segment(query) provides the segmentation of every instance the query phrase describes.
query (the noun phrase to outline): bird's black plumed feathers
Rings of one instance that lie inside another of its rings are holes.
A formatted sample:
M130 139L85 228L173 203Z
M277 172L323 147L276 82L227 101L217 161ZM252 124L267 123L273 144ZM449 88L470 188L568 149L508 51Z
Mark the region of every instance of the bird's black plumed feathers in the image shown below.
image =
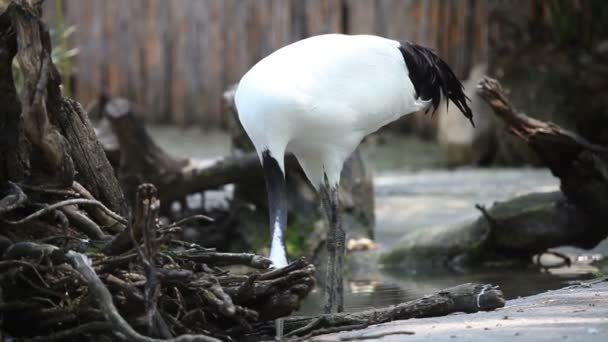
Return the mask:
M401 42L399 49L403 57L409 72L409 77L412 82L418 97L424 100L431 100L433 112L435 112L440 103L442 94L450 100L457 106L464 116L468 118L474 126L472 112L467 103L469 99L464 92L464 87L454 74L450 67L430 49L408 42Z

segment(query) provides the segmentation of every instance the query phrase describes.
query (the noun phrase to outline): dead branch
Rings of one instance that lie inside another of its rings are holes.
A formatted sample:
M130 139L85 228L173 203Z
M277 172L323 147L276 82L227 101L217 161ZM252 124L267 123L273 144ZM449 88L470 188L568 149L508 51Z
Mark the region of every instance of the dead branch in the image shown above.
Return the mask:
M145 323L147 327L148 333L152 336L167 338L172 337L166 324L158 311L158 298L160 295L160 282L155 265L155 259L159 251L158 242L156 238L156 231L160 202L158 198L156 188L151 184L143 184L139 186L137 193L136 206L134 212L134 223L131 232L131 237L132 241L135 245L142 262L146 279L146 283L144 291L145 315ZM143 246L139 245L138 235L142 236Z
M73 205L68 205L61 209L67 217L72 225L73 225L79 230L90 238L96 240L103 240L108 238L109 236L105 234L99 226L99 225L82 213Z
M126 227L126 223L122 220L116 218L112 215L108 213L101 208L97 206L89 206L84 208L87 213L97 221L102 226L106 229L110 231L115 233L123 231ZM72 185L72 189L79 195L83 197L88 199L95 200L95 197L85 188L81 184L76 181Z
M195 251L189 251L177 253L178 256L187 259L200 263L214 264L219 266L236 265L244 265L259 269L266 269L271 265L271 261L267 258L255 254L247 253L227 253L217 252L199 251L193 250Z
M284 326L286 334L293 336L302 336L323 328L335 328L340 331L339 327L350 330L390 321L417 318L442 316L457 312L472 313L482 311L490 311L504 306L505 300L501 291L490 285L464 284L446 289L425 297L386 308L368 310L360 312L331 314L318 317L297 317L285 319ZM260 332L271 327L267 325L256 326L256 331Z
M128 100L121 98L115 98L108 101L104 108L104 115L110 122L120 146L121 156L121 164L119 173L126 192L134 195L136 187L143 182L150 182L157 186L163 201L167 205L176 200L180 200L189 194L217 188L223 185L241 181L244 175L251 177L252 173L262 178L258 155L252 153L237 157L228 157L213 161L180 158L170 155L154 142L141 121L134 112L133 106Z
M173 228L178 227L184 224L184 223L196 220L203 220L209 222L214 222L214 219L206 215L199 214L195 215L192 215L179 220L176 222L161 228L164 230L167 230Z
M488 103L494 111L503 121L511 132L525 141L536 153L543 162L560 181L562 191L569 201L586 215L591 222L604 223L608 215L604 208L608 208L608 147L593 144L577 134L562 128L555 124L534 119L518 111L512 107L504 93L501 84L496 80L486 77L479 83L479 93ZM608 229L600 228L590 233L597 242L608 235Z
M55 203L37 211L26 217L22 219L16 221L6 220L3 219L2 221L8 224L17 225L25 223L29 221L40 217L54 210L65 206L74 205L94 205L100 208L113 218L122 223L126 225L126 220L119 215L115 213L108 208L103 204L97 200L83 199L69 199L59 202Z

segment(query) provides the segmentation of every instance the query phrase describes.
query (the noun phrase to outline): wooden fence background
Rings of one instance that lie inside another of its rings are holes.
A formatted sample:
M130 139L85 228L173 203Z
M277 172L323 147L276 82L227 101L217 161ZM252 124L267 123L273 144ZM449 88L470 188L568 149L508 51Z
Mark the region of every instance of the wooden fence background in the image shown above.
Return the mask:
M241 75L257 61L279 47L311 35L333 32L344 32L354 34L375 34L402 40L410 40L433 47L450 63L461 77L465 77L472 63L487 61L487 32L488 0L102 0L46 0L45 16L52 26L56 18L56 1L61 1L66 26L75 25L76 31L70 41L71 47L77 47L80 51L72 64L75 69L75 96L84 104L96 99L103 89L111 95L126 96L137 103L149 121L185 125L196 124L206 127L216 127L224 125L221 109L221 94L227 86L238 81Z

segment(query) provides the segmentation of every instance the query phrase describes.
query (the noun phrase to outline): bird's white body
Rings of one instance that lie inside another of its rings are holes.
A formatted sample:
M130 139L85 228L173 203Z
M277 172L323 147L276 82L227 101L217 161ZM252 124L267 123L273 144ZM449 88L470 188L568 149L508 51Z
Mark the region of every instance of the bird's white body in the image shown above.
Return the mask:
M345 236L339 222L337 189L343 164L365 136L401 116L432 107L437 107L443 94L449 99L472 121L472 114L466 103L467 99L460 83L447 64L429 49L409 42L400 42L376 36L329 34L305 39L282 48L260 61L243 76L234 95L240 121L255 146L263 165L269 198L269 213L272 236L270 259L276 267L286 266L287 262L284 238L287 223L284 169L284 155L287 150L293 152L313 186L320 191L323 205L328 217L329 227L327 243L328 251L327 302L326 313L330 312L333 305L333 293L337 293L339 311L343 308L341 272L343 261Z
M426 108L430 102L416 98L416 93L403 58L398 49L399 42L375 36L363 35L352 36L337 34L329 34L308 38L279 49L259 62L243 76L236 91L235 100L241 122L259 153L267 149L283 168L283 156L286 150L295 155L313 186L317 188L321 185L326 174L330 185L337 185L344 162L365 136L401 116Z

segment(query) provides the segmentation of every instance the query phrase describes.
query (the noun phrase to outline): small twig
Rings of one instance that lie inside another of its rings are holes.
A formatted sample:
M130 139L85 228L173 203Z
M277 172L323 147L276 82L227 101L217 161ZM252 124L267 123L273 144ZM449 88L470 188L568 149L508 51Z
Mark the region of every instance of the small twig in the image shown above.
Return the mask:
M100 225L109 230L115 233L119 232L125 229L126 224L124 224L117 220L113 218L102 209L96 206L91 208L84 208L95 220ZM81 184L76 181L74 181L71 188L81 196L87 199L95 200L96 198L85 188Z
M187 252L178 253L179 256L185 258L199 262L211 264L216 266L235 265L245 265L260 269L266 269L271 265L271 261L265 257L250 253L225 253L217 252L195 251Z
M317 329L322 326L324 326L327 322L327 320L325 316L320 316L320 317L312 321L304 326L289 332L283 336L287 338L294 336L300 336L307 335L312 331Z
M88 237L95 240L102 240L108 238L108 237L95 222L77 210L75 206L70 205L60 208L67 217L72 224Z
M166 242L186 248L191 249L195 249L199 251L213 252L216 251L216 248L205 248L195 243L174 239L172 239Z
M44 243L48 243L52 242L56 240L72 240L77 241L84 244L88 244L90 242L88 239L84 239L76 236L62 235L56 235L52 236L49 236L39 240L37 240L37 242Z
M151 184L143 184L138 187L137 194L135 212L135 220L131 234L132 241L135 246L143 264L146 278L146 283L144 291L145 315L147 328L149 334L166 338L171 337L168 327L160 315L157 308L157 302L160 295L160 283L155 264L155 259L159 251L158 244L156 240L156 224L160 207L160 202L158 198L156 188ZM135 235L136 230L141 234L143 242L143 249L139 244Z
M93 266L96 267L104 265L113 264L120 264L124 262L127 262L136 258L139 255L136 253L131 253L129 254L125 254L118 256L112 257L108 257L105 259L101 260L97 260L93 262Z
M111 274L105 277L105 281L110 285L112 285L120 289L125 295L133 300L138 303L142 302L144 301L144 297L139 289L133 285L124 281L121 279Z
M495 227L497 226L497 222L496 221L489 213L485 207L480 204L476 204L475 207L477 209L481 212L482 216L486 219L491 226Z
M334 327L323 328L309 332L308 334L295 340L298 341L306 341L311 337L321 335L328 334L345 331L365 329L370 325L363 323L361 324L356 324L346 325Z
M76 197L80 195L76 192L72 190L65 189L61 189L47 188L39 186L35 186L30 184L18 183L19 186L24 189L36 192L39 192L54 195L72 197Z
M303 268L308 265L303 257L297 260L284 267L280 268L273 269L260 275L259 280L267 280L276 278L281 277L295 270Z
M386 336L397 335L413 335L416 333L412 331L397 331L391 330L389 331L373 333L359 333L355 335L353 334L345 336L341 336L340 339L341 341L360 340L376 340Z
M97 206L106 212L110 216L121 223L125 224L127 223L126 219L115 213L100 202L96 200L86 199L70 199L66 200L52 204L40 210L39 210L20 220L16 221L2 220L8 224L15 225L22 224L26 222L39 217L50 212L51 211L64 206L71 205L93 205Z
M182 219L176 222L161 228L164 230L180 226L185 223L190 221L197 220L205 220L209 222L213 222L216 221L212 218L208 216L200 214L196 214Z

